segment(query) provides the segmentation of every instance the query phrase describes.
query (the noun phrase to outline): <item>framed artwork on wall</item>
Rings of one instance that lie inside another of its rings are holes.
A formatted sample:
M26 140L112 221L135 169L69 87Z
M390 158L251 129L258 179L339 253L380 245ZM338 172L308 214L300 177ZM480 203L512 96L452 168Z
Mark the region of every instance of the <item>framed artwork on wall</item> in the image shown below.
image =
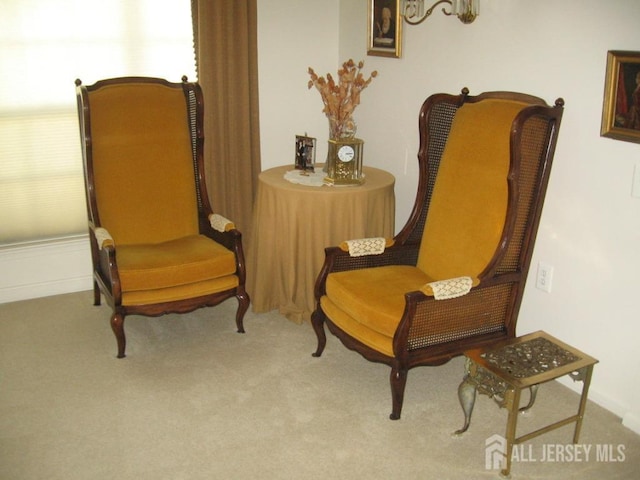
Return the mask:
M630 51L608 51L607 60L601 129L601 136L631 142L640 143L640 52Z
M368 0L369 4L368 9L368 43L367 54L377 56L400 58L401 54L402 34L402 18L400 14L400 7L401 0Z

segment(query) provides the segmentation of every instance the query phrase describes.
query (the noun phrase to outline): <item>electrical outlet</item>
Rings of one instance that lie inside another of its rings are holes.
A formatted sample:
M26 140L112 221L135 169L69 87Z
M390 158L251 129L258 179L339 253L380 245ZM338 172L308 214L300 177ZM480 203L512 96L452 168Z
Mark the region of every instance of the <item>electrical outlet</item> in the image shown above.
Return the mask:
M538 266L536 282L536 286L537 288L551 294L552 279L553 275L553 267L549 264L543 262L539 262Z

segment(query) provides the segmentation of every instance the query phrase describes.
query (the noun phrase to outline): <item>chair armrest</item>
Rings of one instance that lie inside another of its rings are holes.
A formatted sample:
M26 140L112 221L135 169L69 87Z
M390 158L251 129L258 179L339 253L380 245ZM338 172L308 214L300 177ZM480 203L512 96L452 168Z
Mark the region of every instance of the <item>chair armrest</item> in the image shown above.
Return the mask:
M209 238L235 253L237 270L236 272L242 285L244 285L245 279L245 265L244 252L242 242L242 234L236 227L232 221L219 214L211 213L200 216L200 232Z
M208 237L232 251L236 251L240 242L241 234L236 228L233 222L222 215L209 212L208 214L205 214L200 217L200 233Z
M480 283L472 286L468 294L440 301L420 290L405 294L405 311L394 336L394 351L396 355L406 355L411 351L425 347L430 349L436 360L438 350L442 349L442 359L449 359L470 347L468 342L477 343L476 337L480 335L493 336L501 336L506 332L515 332L515 324L503 307L505 303L500 300L513 295L514 289L518 289L523 276L518 273L505 273L490 278L480 279ZM452 322L452 318L459 318L461 323ZM477 324L473 326L469 323L473 318ZM453 340L458 339L457 346L453 347ZM470 331L475 331L474 335L468 335Z
M326 279L329 274L334 272L345 271L391 265L416 265L419 249L419 245L415 244L403 244L395 243L394 240L386 240L386 247L382 253L373 255L351 256L348 251L348 248L344 249L338 246L325 248L325 260L322 268L316 280L314 293L317 300L326 293L325 287Z
M94 233L95 235L98 248L101 250L108 245L115 246L115 242L109 232L105 228L99 227L94 229Z
M211 213L208 217L211 227L215 230L221 232L226 232L235 229L234 223L230 220L219 214Z
M106 228L100 227L96 227L91 224L90 226L92 242L95 242L92 247L92 252L95 280L100 282L111 294L116 305L119 305L121 301L121 287L116 259L116 245L114 240Z
M468 276L463 276L444 280L431 282L424 285L420 288L421 292L428 296L432 296L437 300L443 300L455 298L468 294L473 286L476 286L480 283L478 278L473 279Z
M380 237L376 237L372 238L368 238L348 240L341 243L340 248L344 251L349 252L350 256L354 257L358 256L375 255L382 254L386 248L391 246L395 243L393 239L387 239Z

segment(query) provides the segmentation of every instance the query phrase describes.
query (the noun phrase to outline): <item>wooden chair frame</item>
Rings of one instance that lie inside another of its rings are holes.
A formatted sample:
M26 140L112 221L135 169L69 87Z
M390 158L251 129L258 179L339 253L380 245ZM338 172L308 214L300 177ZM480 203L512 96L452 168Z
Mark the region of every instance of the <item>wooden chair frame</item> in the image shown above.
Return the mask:
M122 77L98 81L94 85L84 86L80 80L76 80L76 88L85 179L86 197L94 283L94 305L101 305L101 292L112 309L111 326L117 340L117 358L125 357L126 339L124 329L124 320L127 315L159 316L170 313L187 313L202 307L214 306L231 297L237 297L238 307L235 318L238 333L244 333L243 319L250 303L250 298L245 289L245 262L242 243L242 235L237 229L221 232L212 228L209 218L213 212L208 196L204 173L203 147L204 143L203 124L204 101L199 84L187 81L186 77L182 77L182 83L172 83L160 78L142 77ZM124 305L122 301L122 292L117 263L117 247L107 245L100 249L96 237L96 229L101 227L100 217L94 185L94 177L90 104L90 93L103 87L123 83L157 84L183 90L189 118L184 119L190 126L195 184L197 196L199 227L200 234L204 235L234 252L236 260L236 274L239 280L238 287L212 294L175 301L142 305Z
M539 97L513 92L489 92L473 97L465 87L460 95L434 94L423 103L419 116L420 147L418 152L419 178L416 200L408 221L394 239L394 244L379 255L352 257L338 246L325 248L325 262L315 285L316 309L312 316L312 324L317 337L317 348L313 356L320 357L326 344L324 324L346 347L359 353L367 360L386 364L391 367L390 382L392 394L392 419L400 419L408 370L415 367L441 365L469 349L483 347L501 339L515 337L517 319L535 243L565 101L559 98L551 108ZM464 103L482 102L486 99L506 99L529 103L514 120L510 134L511 157L508 184L509 193L507 219L500 244L494 256L480 276L480 283L463 297L439 302L419 291L407 292L405 296L405 309L393 339L394 356L388 356L355 339L335 325L322 309L319 299L326 294L326 278L333 272L389 265L416 265L423 231L440 160L452 122L458 108ZM429 335L432 320L465 321L465 311L484 303L498 305L499 309L488 309L486 314L495 316L498 327L489 331L433 340Z

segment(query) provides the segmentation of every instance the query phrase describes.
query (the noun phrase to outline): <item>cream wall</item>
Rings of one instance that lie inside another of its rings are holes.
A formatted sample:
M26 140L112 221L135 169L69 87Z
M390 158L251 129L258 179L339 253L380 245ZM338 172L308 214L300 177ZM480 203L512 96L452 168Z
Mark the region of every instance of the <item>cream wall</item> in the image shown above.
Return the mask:
M307 133L318 138L317 159L326 158L326 141L320 141L320 133L327 130L327 121L322 112L322 102L318 93L307 89L308 76L307 69L312 66L318 73L332 71L339 60L339 0L312 1L308 0L258 0L259 81L260 101L261 146L262 169L294 162L294 147L295 135Z
M359 136L365 140L365 163L391 171L396 176L397 230L407 220L416 190L417 114L423 99L435 92L457 93L465 85L474 93L491 90L515 90L537 95L551 103L558 97L565 98L566 107L543 217L518 326L519 334L543 329L600 359L594 375L590 398L619 415L627 426L640 433L640 357L636 353L640 332L638 290L639 256L635 249L640 243L640 199L630 196L634 165L640 164L640 145L599 137L607 49L640 50L640 3L636 0L482 0L480 17L470 26L436 12L420 26L405 25L402 59L366 56L367 0L335 0L328 2L289 0L258 0L259 18L260 96L263 169L293 161L293 135L306 131L319 139L319 160L326 154L327 129L318 92L306 90L308 65L319 73L334 72L344 59L365 60L365 71L376 69L380 74L362 95L362 103L356 112ZM536 266L540 260L555 267L551 294L535 289Z

